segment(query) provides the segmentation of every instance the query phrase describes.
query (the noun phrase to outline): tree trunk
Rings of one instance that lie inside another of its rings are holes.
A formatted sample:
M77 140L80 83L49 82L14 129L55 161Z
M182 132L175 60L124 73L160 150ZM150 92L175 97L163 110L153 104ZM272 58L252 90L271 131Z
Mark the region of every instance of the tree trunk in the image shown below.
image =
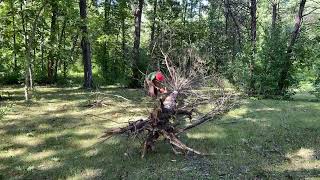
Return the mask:
M121 18L121 24L122 40L122 56L124 61L126 58L126 53L127 55L126 50L126 39L125 35L126 31L125 24L125 18L127 17L123 16Z
M301 0L300 3L298 13L295 18L295 21L294 30L291 37L289 44L287 48L286 55L286 61L284 65L280 74L280 78L278 82L278 86L279 92L280 95L284 95L285 92L288 88L290 84L288 80L289 76L289 72L292 66L293 62L291 59L292 55L293 47L294 46L299 34L302 21L303 13L306 2L306 0Z
M140 42L141 24L141 19L143 7L144 0L138 0L138 7L136 8L134 13L135 21L134 41L133 52L133 62L132 64L133 78L131 82L130 87L141 87L140 81L141 77L139 70L140 49Z
M56 43L56 39L57 19L58 7L55 1L52 1L51 4L51 13L52 11L51 22L50 39L50 47L51 45L49 52L47 68L48 83L53 83L54 73L54 67L56 56L55 58L55 53L54 46Z
M151 54L153 50L154 43L155 29L156 20L157 14L157 1L159 0L154 0L153 9L153 15L151 29L150 39L149 52Z
M97 1L99 0L92 0L92 5L97 8L98 6L98 2Z
M201 12L202 14L202 5L201 0L199 0L199 4L198 11L199 20L201 20L202 16Z
M122 59L124 63L122 65L123 69L126 61L127 56L126 41L126 23L125 25L126 17L127 17L126 14L127 1L125 0L122 0L119 2L120 10L121 28L120 26L121 30L121 43L122 55Z
M93 86L92 74L91 55L90 43L89 39L89 35L87 25L87 4L86 0L79 0L80 16L82 21L80 27L80 28L82 32L82 38L81 43L83 59L84 69L84 88L91 89Z
M194 9L194 5L195 5L193 1L194 0L190 0L190 19L193 20L194 14L193 13Z
M254 73L255 64L256 54L256 19L257 19L256 15L257 7L256 0L251 0L250 12L251 18L251 39L252 51L251 58L249 64L249 73L250 77L249 88L249 92L250 94L254 93L255 89L254 84L255 84Z
M59 53L62 49L62 45L64 41L65 35L65 31L67 24L68 19L69 18L65 17L63 23L61 31L58 42L58 47ZM60 65L60 61L59 60L61 56L57 58L54 59L56 59L54 71L54 79L57 80L58 76L58 70Z
M40 47L41 51L41 72L44 73L45 73L44 57L44 49L45 45L44 44L45 40L44 33L44 27L43 29L42 27L43 31L41 34L41 43Z
M11 1L12 18L13 34L13 59L14 67L14 71L15 73L18 69L17 65L16 50L16 34L15 19L15 12L14 3L15 2Z
M107 35L109 33L110 29L110 18L111 4L111 0L105 0L104 7L104 31Z
M104 5L104 22L103 31L106 36L108 36L110 33L110 18L111 4L111 0L105 0ZM103 73L109 73L109 68L108 62L110 58L109 59L108 47L107 40L105 40L102 45L102 53L103 51L102 57L104 61L105 71L108 71Z
M183 25L185 25L187 18L187 12L188 4L188 0L183 0L182 5L183 3L183 10L184 8L183 12L184 10L183 15L184 13L183 18Z
M227 8L228 17L229 16L230 16L235 26L235 31L238 37L238 39L237 39L239 44L239 48L240 47L242 43L241 40L242 39L241 32L241 24L237 21L236 16L233 12L231 6L230 8L230 4L229 0L227 0L223 3L225 3L225 8Z
M29 67L30 61L28 49L29 49L28 39L27 28L27 23L25 19L24 8L22 7L26 6L26 1L22 0L24 1L21 1L20 10L21 8L21 16L23 32L24 41L26 50L25 51L25 55L24 70L25 68L24 76L25 74L24 83L24 91L25 101L29 101L30 97L29 98L30 83L30 79L29 75L30 75L29 71Z
M277 3L272 3L272 31L274 31L276 26L277 12Z

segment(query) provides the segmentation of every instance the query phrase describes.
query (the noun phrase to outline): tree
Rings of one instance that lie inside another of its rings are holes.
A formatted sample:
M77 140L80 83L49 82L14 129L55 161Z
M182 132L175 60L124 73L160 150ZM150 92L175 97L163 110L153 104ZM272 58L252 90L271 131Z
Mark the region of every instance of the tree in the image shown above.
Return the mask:
M280 73L280 77L278 82L278 86L279 94L284 94L288 88L290 84L288 79L290 74L289 75L293 62L292 58L291 60L293 50L293 46L294 46L299 34L302 21L303 13L306 2L306 0L301 0L299 5L299 9L295 19L294 31L292 33L291 38L288 45L286 53L286 60L282 69Z
M1 2L0 11L0 82L6 84L19 84L23 78L29 91L34 84L57 84L73 82L67 72L84 73L84 87L92 87L93 71L98 78L102 77L104 81L96 80L100 83L117 84L134 87L140 87L143 73L163 68L161 61L161 52L158 46L175 51L180 48L192 45L207 57L206 62L208 66L222 74L232 83L246 91L253 94L278 95L285 95L289 88L299 83L304 72L308 76L310 81L314 81L316 72L314 67L318 57L316 52L318 40L318 23L319 2L302 0L297 3L293 0L283 1L276 0L262 1L223 0L219 1L209 0L137 0L133 1L125 0L89 0L85 1L39 0L10 0ZM289 30L293 28L290 17L295 15L293 8L299 9L294 27L294 32L288 37ZM146 17L143 22L142 15L146 11ZM307 66L312 72L307 73ZM92 61L97 66L91 66ZM188 65L193 62L188 60ZM142 26L141 23L148 25Z
M48 81L49 83L53 83L54 73L54 66L56 62L56 52L55 48L57 40L57 25L58 7L57 2L54 0L52 0L51 3L51 13L52 11L51 21L50 40L50 48L48 57L47 72L48 76L47 74Z
M138 0L138 4L134 11L134 27L135 25L134 38L133 54L132 71L133 75L132 78L133 78L131 82L130 87L141 87L140 81L141 77L139 69L140 51L140 45L141 27L141 21L143 6L144 0Z
M256 20L257 19L256 14L257 8L257 4L256 0L251 0L250 12L251 18L251 38L252 54L250 59L249 68L250 72L249 93L254 93L255 89L255 80L254 73L256 57Z
M80 14L81 19L81 23L80 28L82 32L82 36L81 45L82 51L84 70L84 85L83 83L84 88L85 88L89 89L93 87L92 72L91 57L91 53L89 37L88 29L87 24L87 4L86 0L79 0Z
M27 102L30 98L29 97L29 91L33 89L33 83L32 64L32 47L34 47L34 42L36 34L37 24L38 26L38 20L47 4L45 1L37 10L33 23L31 25L31 31L29 32L27 28L28 28L28 23L25 17L25 13L23 11L23 6L24 8L27 6L27 2L21 2L21 9L22 13L21 14L23 30L24 34L25 48L25 85L24 83L25 91L25 99Z
M149 51L151 55L153 49L155 38L156 23L157 11L157 4L158 0L154 0L153 3L152 21L151 27L150 32L151 30L150 36L150 38Z

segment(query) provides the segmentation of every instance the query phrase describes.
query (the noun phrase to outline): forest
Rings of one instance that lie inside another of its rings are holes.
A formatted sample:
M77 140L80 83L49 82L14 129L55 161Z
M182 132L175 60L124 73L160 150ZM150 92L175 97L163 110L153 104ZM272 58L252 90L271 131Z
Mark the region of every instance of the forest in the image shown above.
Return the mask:
M0 137L0 179L145 179L220 179L299 179L320 177L320 117L320 2L316 0L0 0ZM161 78L165 79L165 90L147 81L151 72L161 72ZM174 108L169 114L166 110L167 103L173 103L172 107L183 106L182 110ZM161 98L149 97L151 85ZM184 119L175 118L178 113L189 115ZM100 144L100 136L109 137ZM161 137L172 146L173 154L168 144L162 142ZM177 155L177 148L185 155ZM143 147L141 159L141 143ZM146 137L143 141L141 135Z

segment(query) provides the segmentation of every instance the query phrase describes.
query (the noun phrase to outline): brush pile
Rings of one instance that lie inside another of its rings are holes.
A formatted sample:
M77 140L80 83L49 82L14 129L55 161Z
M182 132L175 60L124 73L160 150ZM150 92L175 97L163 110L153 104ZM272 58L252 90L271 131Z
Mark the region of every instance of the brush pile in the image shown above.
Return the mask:
M156 101L157 105L145 119L139 119L135 121L129 122L127 126L109 129L106 130L101 137L104 140L116 135L127 135L133 137L138 135L143 137L142 150L142 158L149 151L154 151L156 143L161 137L167 139L171 146L174 153L178 154L190 152L201 155L202 153L189 147L180 140L179 141L178 135L201 124L210 120L218 119L220 115L230 110L235 105L237 96L233 93L224 89L224 82L218 75L208 71L208 67L200 57L196 55L192 48L191 48L180 54L187 54L186 57L176 58L181 61L171 62L169 53L165 53L161 50L165 66L166 78L167 80L165 85L171 91ZM189 118L188 124L185 118L181 119L180 116ZM192 64L185 61L192 61Z

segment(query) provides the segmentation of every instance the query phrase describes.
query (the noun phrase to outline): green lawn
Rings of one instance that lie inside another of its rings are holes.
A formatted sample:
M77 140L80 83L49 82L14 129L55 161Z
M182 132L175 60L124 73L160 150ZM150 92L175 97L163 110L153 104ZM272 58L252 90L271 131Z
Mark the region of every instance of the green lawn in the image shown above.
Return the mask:
M106 107L90 109L84 106L90 97L91 93L75 88L38 88L32 103L23 103L23 88L2 87L0 95L7 97L9 92L12 99L0 102L2 107L8 105L10 110L0 121L0 179L147 179L255 179L291 179L320 178L320 103L315 101L311 95L299 93L292 101L270 100L244 100L241 106L225 115L221 120L207 123L195 128L180 137L189 146L204 153L213 154L209 156L175 156L166 142L159 141L156 152L147 154L144 160L140 158L140 144L138 140L129 140L125 137L114 137L103 143L98 143L98 138L105 128L119 126L129 121L148 114L149 108L153 106L149 99L145 97L142 91L126 89L106 88L99 90L110 95L105 101ZM128 99L127 100L111 95L120 95Z

